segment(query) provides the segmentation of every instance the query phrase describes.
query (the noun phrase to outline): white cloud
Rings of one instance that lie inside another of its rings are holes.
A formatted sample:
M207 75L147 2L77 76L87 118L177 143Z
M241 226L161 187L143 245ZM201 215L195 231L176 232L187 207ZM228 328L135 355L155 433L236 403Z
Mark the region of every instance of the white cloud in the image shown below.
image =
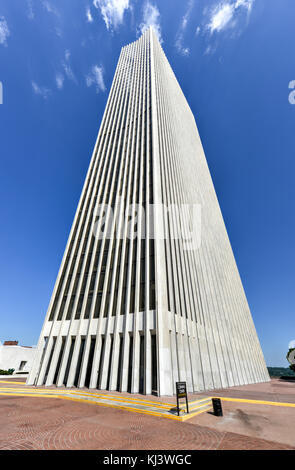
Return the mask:
M4 17L2 17L4 16L0 17L0 44L7 45L7 39L10 35L10 32L6 21Z
M211 53L212 51L212 46L208 45L206 49L205 50L204 55L207 55Z
M207 28L212 35L215 32L219 32L228 28L235 26L236 15L243 10L248 12L248 14L250 13L254 2L254 0L235 0L233 3L228 0L218 3L211 11L210 20L208 24L207 23Z
M43 6L48 12L53 14L58 17L60 16L60 15L57 9L47 0L43 0Z
M88 22L91 23L93 22L93 19L90 8L88 7L87 6L86 13L86 17Z
M42 98L47 99L51 92L48 88L39 86L36 82L32 81L32 87L35 94L42 96Z
M58 10L52 3L47 0L42 0L42 4L44 8L49 13L53 14L56 18L57 19L56 22L59 23L60 23L61 16L59 11ZM61 38L63 35L62 29L61 29L59 25L58 27L55 23L54 30L57 36Z
M240 6L243 6L250 12L252 8L254 1L255 0L236 0L236 8Z
M185 56L189 56L190 52L190 48L188 47L184 47L181 42L182 41L178 40L176 42L176 46L179 53Z
M178 32L177 32L175 45L179 53L187 57L190 53L190 49L189 48L184 46L183 44L184 38L184 34L187 27L188 22L190 18L192 10L194 6L194 0L189 0L186 12L182 19Z
M215 31L219 32L223 29L229 24L233 17L234 11L234 6L229 4L219 4L214 10L211 19L210 23L208 25L209 31L210 29L211 34Z
M94 84L96 87L96 92L99 93L99 91L106 91L106 89L103 76L103 67L96 65L94 65L91 70L91 71L86 77L86 83L88 87L92 86Z
M33 20L35 16L33 9L33 4L32 0L27 0L27 2L28 10L27 15L30 20Z
M55 32L57 36L61 38L63 35L62 29L56 26L55 28Z
M70 62L70 57L71 55L69 50L66 50L65 53L65 59L66 60L62 61L62 66L64 70L64 72L67 78L77 83L77 80L71 67Z
M145 3L143 11L143 21L139 26L139 30L141 34L147 29L151 26L152 26L154 30L157 35L159 40L161 43L163 42L161 34L160 17L160 13L157 7L156 6L151 4L149 0Z
M56 76L56 84L58 89L61 90L63 87L64 80L64 76L60 73L57 73Z
M130 9L130 0L93 0L93 4L96 8L100 10L105 23L108 30L116 29L118 25L122 24L123 22L125 10Z
M76 84L78 84L77 78L76 77L72 69L70 61L71 57L71 52L67 49L64 54L64 58L61 62L61 64L62 70L57 72L55 77L56 85L59 90L63 89L65 79L68 79L72 81Z

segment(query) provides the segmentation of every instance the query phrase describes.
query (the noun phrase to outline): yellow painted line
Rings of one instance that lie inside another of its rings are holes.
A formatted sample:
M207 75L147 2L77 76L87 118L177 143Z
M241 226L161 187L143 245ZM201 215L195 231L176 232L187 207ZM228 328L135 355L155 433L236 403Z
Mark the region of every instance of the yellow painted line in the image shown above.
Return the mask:
M11 388L4 387L0 389L0 395L8 395L8 393L1 393L1 391L5 392L7 391L12 396L28 396L32 397L37 396L43 397L62 398L75 400L77 399L64 396L69 394L81 396L87 396L99 399L105 399L113 401L126 402L132 404L151 405L156 408L169 409L175 407L175 403L156 402L130 397L121 397L117 395L97 394L86 391L82 392L74 390L39 389L33 388L16 388L20 392L26 392L22 395L12 393L13 387ZM196 404L202 407L202 402L206 402L214 398L218 398L224 401L246 403L295 408L295 403L278 402L259 400L236 398L212 396L189 402L189 406ZM0 383L11 384L24 385L24 382L6 380L0 380ZM113 405L102 403L96 403L98 404L120 408L120 405ZM194 415L192 412L183 419L188 419ZM185 404L181 404L180 409L185 408ZM123 409L131 410L131 407L123 407ZM94 403L86 399L84 401L88 403ZM171 419L179 418L170 416ZM135 410L139 412L143 412L143 410ZM158 412L148 412L149 414ZM199 410L196 414L200 414Z
M179 421L184 421L193 417L205 411L207 411L207 409L194 413L184 416L178 416L166 414L154 411L144 410L129 407L120 405L117 406L115 405L105 403L93 402L86 400L73 398L71 397L64 397L64 399L68 400L81 402L90 403L101 406L105 406L129 411L139 413L146 414L158 417L162 417L164 418L171 419Z
M36 395L45 394L49 396L60 396L69 395L88 396L91 398L101 399L105 399L113 401L125 402L129 402L128 398L124 399L124 397L107 395L94 394L90 394L81 392L77 392L74 390L70 391L69 389L66 393L60 393L59 390L45 389L31 389L21 388L16 389L16 391L20 393L22 392L26 394L30 393ZM132 402L134 404L139 404L143 406L151 405L154 407L163 407L157 402L146 402L143 400L139 399ZM201 401L190 402L189 405L193 403L196 404L191 408L198 408L205 405L204 400L199 400ZM0 391L10 392L15 389L9 388L2 387L4 388L0 388ZM176 404L171 405L165 407L168 409L175 408ZM181 404L179 409L185 408L187 404ZM206 401L211 401L207 399Z
M174 404L176 403L171 404L171 403L152 401L144 400L139 398L127 397L123 396L121 397L117 395L100 394L99 396L101 396L107 398L112 398L125 401L131 402L136 402L144 404L152 404L158 406L160 406L166 408L170 408L176 405ZM92 396L97 396L97 394L86 392L85 394ZM76 392L74 393L79 393L84 394L83 392Z
M161 402L153 401L149 401L138 398L126 397L117 395L99 394L92 393L88 392L80 392L73 390L72 391L73 394L81 395L85 395L93 397L97 397L101 398L102 397L106 399L121 401L126 401L132 403L136 403L145 405L146 404L168 409L175 406L175 404L170 404ZM71 392L66 392L69 393Z
M50 393L61 394L68 394L87 395L93 397L113 399L120 401L124 401L137 403L144 404L149 404L154 406L168 409L172 407L175 407L175 403L160 402L154 401L150 401L137 398L129 397L121 397L117 395L102 394L100 393L98 394L85 391L85 392L73 390L61 389L62 390L56 389L49 389L41 388L37 389L32 386L27 387L33 387L29 389L35 392L41 391L45 391ZM210 397L207 397L200 400L196 400L188 403L191 405L204 401L210 400ZM15 383L24 385L24 382L0 381L0 383ZM181 404L180 407L186 406L185 404ZM27 388L26 388L22 390L27 390Z
M53 395L57 395L60 393L57 391L53 391L53 392L45 390L46 389L35 390L19 388L12 388L2 387L1 386L0 391L9 391L26 392L36 394L43 393Z
M212 405L208 403L209 404L196 406L192 408L189 407L189 412L192 413L201 409L204 409L205 407L212 406ZM185 409L184 410L185 412Z
M152 406L156 408L165 409L169 410L171 407L175 407L175 404L172 405L162 404L158 402L148 401L133 398L131 401L128 397L123 397L111 395L101 394L93 394L86 392L80 392L73 390L64 390L58 391L60 390L47 389L49 390L43 389L36 389L16 388L20 392L27 392L29 391L37 395L41 393L45 393L52 396L57 395L63 396L64 395L69 395L88 396L92 398L122 402L125 402L133 404L139 404L145 406ZM12 388L4 388L3 386L0 390L9 391L14 389Z
M92 401L85 399L76 398L64 396L52 395L38 394L20 393L1 393L0 391L0 395L5 396L13 396L32 397L36 398L39 397L54 398L58 398L66 400L81 402L89 404L92 404L100 406L104 406L113 408L118 409L145 414L171 419L180 420L181 422L182 418L181 417L175 416L153 411L132 408L129 406L115 405L107 403L102 403Z
M50 390L46 391L43 389L34 390L33 392L29 394L27 389L18 389L19 393L23 392L22 396L45 396L49 398L51 397L60 398L66 398L65 394L60 394L55 390ZM162 408L155 402L148 402L144 403L140 400L132 402L138 404L145 406L149 406L146 403L152 404L154 408ZM104 399L108 399L111 401L123 402L128 403L128 400L124 400L124 398L111 398L107 395L103 395ZM194 406L192 411L190 414L191 418L193 416L192 414L195 410L204 406L204 403L200 403L198 406ZM69 390L66 395L73 395L86 396L82 393L73 391L72 394ZM96 398L101 399L101 396L88 394L88 395ZM2 390L8 392L7 396L12 389L7 388L5 389L1 389ZM126 406L124 409L132 410L131 406ZM172 409L170 405L166 410ZM85 399L84 401L89 403L89 400ZM118 408L121 405L113 405ZM179 408L183 410L183 406ZM175 408L175 403L172 407ZM76 399L72 397L68 398ZM156 411L153 413L157 413Z
M16 384L20 384L24 385L25 383L26 382L11 381L0 380L0 383L5 383Z
M32 397L38 397L55 398L61 398L57 396L51 396L44 394L43 395L39 394L37 395L25 393L12 393L4 392L0 391L0 395L3 396L15 396Z
M81 402L88 403L100 406L105 406L113 408L118 409L145 414L151 415L159 417L162 417L170 419L174 419L179 420L179 417L177 416L170 415L159 412L146 410L139 409L130 407L131 406L115 405L107 403L102 403L81 399L70 397L64 397L64 399L68 400Z
M211 405L211 400L207 402L194 402L194 405L192 405L189 401L188 406L189 404L189 409L192 410L205 406ZM186 404L182 404L178 407L182 410L182 409L186 409ZM174 405L174 409L176 406L177 405Z
M114 401L118 401L146 405L151 405L158 408L168 409L175 406L175 403L168 403L144 400L138 398L128 397L121 397L117 395L99 394L91 393L87 391L83 392L72 390L40 389L30 388L17 388L16 390L40 394L45 393L47 397L50 393L51 396L58 395L66 395L73 394L81 396L87 396L102 399L106 399ZM274 406L288 407L295 408L295 403L278 402L259 400L225 397L209 397L189 402L189 406L190 406L211 400L213 398L218 398L224 401L258 404ZM23 382L1 381L0 382L1 383L18 384L23 385ZM0 389L10 391L14 389L5 387ZM180 409L185 408L186 404L180 404Z
M195 416L208 410L209 408L184 416L177 416L154 411L132 408L131 406L127 406L111 404L103 402L97 402L85 399L71 397L60 395L55 394L27 393L28 392L23 393L19 392L13 393L10 391L4 392L0 391L0 395L5 396L11 396L34 397L57 398L67 400L74 401L108 407L139 413L176 420L179 421L185 421Z
M33 388L28 389L35 392L44 391L46 390L46 393L59 394L73 394L86 395L94 397L113 399L120 401L124 401L145 404L150 404L158 407L167 408L167 409L175 406L176 405L164 402L150 401L137 398L127 397L121 397L117 395L102 394L98 394L85 391L85 392L73 390L67 390L63 389L61 390L53 389L37 388L39 389ZM23 388L22 390L28 390L27 388ZM21 390L19 387L18 390Z
M182 417L182 421L185 421L193 417L203 413L207 411L212 410L212 406L208 406L208 407L204 409L197 412L191 413L189 413L189 414Z
M129 399L129 397L123 397L111 395L99 395L99 396L95 394L85 394L81 392L75 392L74 390L74 395L84 396L86 395L90 397L98 398L104 400L106 400L129 403L132 405L133 404L138 404L144 406L152 406L156 408L165 409L169 410L170 408L175 406L174 404L168 406L167 404L163 405L161 403L150 401L146 401L139 399Z
M131 403L146 404L152 405L156 407L170 409L171 407L175 407L175 403L171 403L145 400L138 398L118 396L119 395L103 394L100 393L98 394L85 391L77 391L72 389L70 390L63 389L59 390L60 389L32 388L28 389L33 391L31 392L42 392L56 394L75 394L84 396L86 395L91 397L100 398L104 398L112 400L122 401L126 401ZM210 397L204 398L200 400L196 400L188 403L189 405L193 405L201 402L210 400ZM28 390L27 388L23 388L22 391ZM185 404L181 404L180 407L186 406Z
M211 401L211 398L209 397L204 398L199 400L195 400L188 403L191 405L193 405L193 404L207 401Z
M294 407L295 409L295 405L294 403L276 402L259 400L243 399L236 398L222 397L217 397L210 397L212 398L218 398L224 401L240 402L244 403L257 404L269 405L273 406L290 407Z

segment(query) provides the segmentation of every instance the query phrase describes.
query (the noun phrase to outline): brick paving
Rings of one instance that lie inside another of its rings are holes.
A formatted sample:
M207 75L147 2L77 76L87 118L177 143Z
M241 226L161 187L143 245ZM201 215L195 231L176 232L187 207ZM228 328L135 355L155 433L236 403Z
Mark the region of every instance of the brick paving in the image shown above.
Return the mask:
M235 398L240 398L258 400L271 401L278 402L295 403L295 381L289 381L277 378L278 379L273 379L269 382L233 387L225 389L220 389L206 392L202 392L202 396L206 395L211 396L219 396ZM200 394L194 394L193 396L197 398Z
M210 413L204 413L185 422L178 422L152 416L116 409L57 399L10 396L0 396L1 425L0 430L0 450L11 449L71 449L136 450L140 449L153 450L179 450L186 449L221 450L239 449L248 450L252 449L263 450L295 450L295 442L292 425L295 421L295 408L232 402L223 402L224 418L218 418ZM295 403L295 383L275 379L270 382L207 392L208 396L212 395L227 397L290 403ZM176 399L171 397L140 396L113 392L103 392L115 396L144 399L162 403L171 403ZM17 387L11 382L20 381L20 387L24 387L24 379L14 377L5 381L0 387ZM199 399L207 393L189 394L189 400ZM43 390L56 389L56 387L47 388ZM29 391L35 387L28 387Z
M224 431L213 429L190 422L177 422L169 420L111 408L99 407L86 404L48 398L11 397L1 396L0 401L1 422L0 435L0 449L46 449L50 450L73 449L98 449L111 450L115 449L134 450L140 449L147 450L162 450L201 449L205 450L224 449L263 449L267 450L276 449L281 450L286 449L295 450L295 447Z

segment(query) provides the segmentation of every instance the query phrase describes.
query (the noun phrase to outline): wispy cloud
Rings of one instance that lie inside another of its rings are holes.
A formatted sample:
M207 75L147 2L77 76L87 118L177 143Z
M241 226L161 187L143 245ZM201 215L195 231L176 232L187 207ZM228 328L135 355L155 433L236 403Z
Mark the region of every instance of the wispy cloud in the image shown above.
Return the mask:
M78 81L75 74L74 73L71 66L71 54L69 50L67 48L64 53L64 58L61 62L60 66L61 66L60 70L57 71L55 77L56 87L57 85L58 90L62 90L63 89L65 80L68 79L75 83L77 86L78 82Z
M91 23L93 22L93 18L91 12L90 7L87 7L86 10L86 14L87 22Z
M33 90L36 95L40 95L43 99L47 99L51 92L49 88L39 86L36 82L32 81L32 86Z
M160 13L156 5L154 5L148 1L145 4L143 10L143 21L139 26L139 31L141 34L147 29L151 26L152 26L154 30L157 35L159 40L161 43L163 42L161 33L160 14Z
M207 26L211 33L211 35L214 31L218 32L225 28L229 26L234 14L234 6L229 4L221 4L214 8L209 24Z
M228 28L233 27L236 25L237 16L241 13L244 12L250 13L254 2L254 0L236 0L232 2L227 0L228 1L223 1L214 6L212 10L211 10L209 22L207 25L207 28L212 35L215 32L219 32Z
M197 26L195 33L196 36L202 35L208 42L204 54L207 55L212 54L218 50L218 43L222 33L228 33L227 37L235 38L243 32L248 23L249 19L255 0L215 0L214 4L210 7L206 6L203 11L203 19L200 25Z
M33 20L35 16L33 8L33 4L32 0L27 0L27 6L28 8L27 13L27 17L31 20Z
M61 38L62 38L63 34L63 32L61 28L57 26L54 28L56 35Z
M64 80L64 75L60 73L57 73L56 76L56 84L58 89L61 90L63 88Z
M183 43L184 41L184 34L194 6L194 0L189 0L188 3L186 12L182 19L181 23L176 36L176 40L175 44L177 51L181 54L185 56L187 56L191 53L189 47L185 47Z
M8 27L7 23L4 17L2 17L4 16L0 17L0 44L5 45L7 45L7 39L10 35L10 31Z
M66 50L65 53L65 58L62 62L62 66L65 74L68 79L76 83L77 83L77 80L73 71L70 63L70 59L71 55L69 50Z
M130 9L130 0L93 0L93 4L95 8L100 9L103 18L105 23L108 30L116 29L119 25L123 23L124 15L126 10Z
M58 17L61 15L54 5L47 0L43 0L42 5L43 3L43 6L48 12L53 14Z
M96 87L96 92L98 93L101 91L105 92L106 90L103 74L103 67L96 65L94 65L91 69L90 73L86 76L86 83L88 87L95 85Z
M204 55L208 55L213 54L216 50L216 45L209 44L206 48L204 52Z

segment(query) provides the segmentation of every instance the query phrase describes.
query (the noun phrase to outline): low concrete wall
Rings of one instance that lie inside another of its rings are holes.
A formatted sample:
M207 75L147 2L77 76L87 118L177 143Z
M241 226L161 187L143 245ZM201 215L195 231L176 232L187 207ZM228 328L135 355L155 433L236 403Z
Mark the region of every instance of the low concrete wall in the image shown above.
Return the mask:
M30 372L32 366L36 351L36 347L12 346L8 346L0 345L0 369L6 370L11 369L15 369L14 376L16 372L20 370L21 364L22 362L26 362L24 366L21 370L24 372ZM10 375L5 377L11 377Z

